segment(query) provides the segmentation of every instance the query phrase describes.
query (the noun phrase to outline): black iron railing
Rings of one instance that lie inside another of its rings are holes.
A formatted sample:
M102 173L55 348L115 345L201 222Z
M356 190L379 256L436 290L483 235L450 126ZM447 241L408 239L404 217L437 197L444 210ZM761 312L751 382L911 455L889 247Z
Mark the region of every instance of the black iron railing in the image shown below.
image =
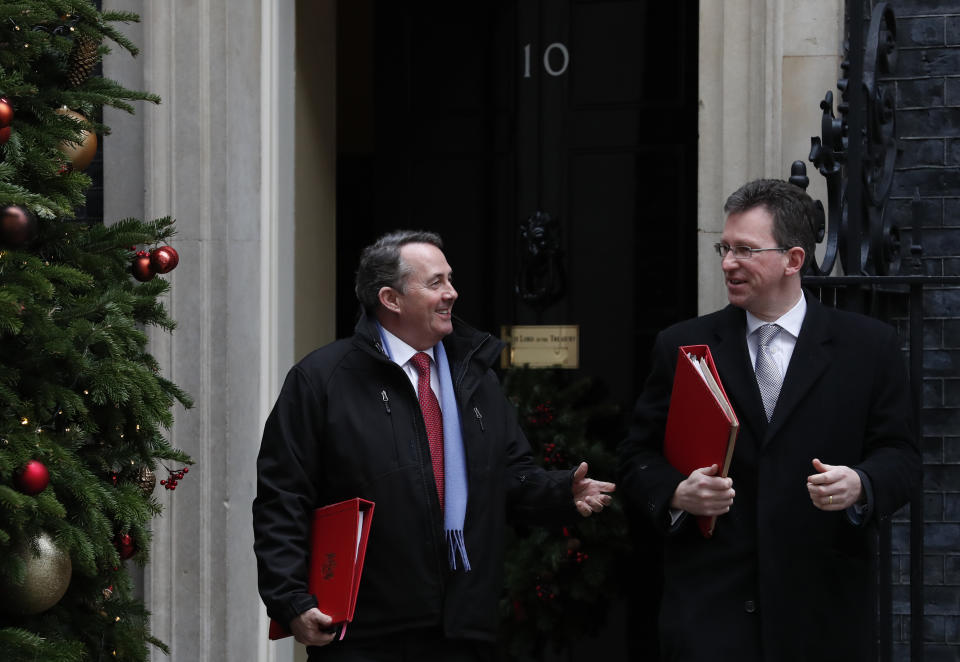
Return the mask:
M922 231L923 222L919 191L914 192L909 243L884 213L893 182L897 155L895 97L892 87L884 82L884 76L893 73L896 63L896 25L893 11L885 1L874 5L867 23L864 0L846 0L847 31L846 54L837 86L842 96L834 114L834 97L829 91L820 105L822 110L821 136L813 138L809 159L827 182L827 208L818 201L820 216L816 230L818 242L824 243L823 257L804 278L804 286L819 293L827 303L892 321L906 321L912 402L918 448L922 438L923 350L924 290L930 286L960 285L960 277L925 275L923 262ZM924 586L923 567L923 485L918 486L909 506L910 604L910 660L923 661ZM895 636L893 623L892 524L887 518L878 525L876 564L877 577L876 596L879 637L877 659L891 661ZM808 183L804 162L794 162L790 181L806 189Z

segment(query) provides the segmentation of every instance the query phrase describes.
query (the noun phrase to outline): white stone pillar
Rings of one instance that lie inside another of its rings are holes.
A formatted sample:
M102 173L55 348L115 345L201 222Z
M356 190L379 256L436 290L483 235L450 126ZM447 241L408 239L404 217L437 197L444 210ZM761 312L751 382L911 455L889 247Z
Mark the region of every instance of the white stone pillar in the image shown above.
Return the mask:
M698 183L699 290L698 309L703 314L725 305L726 298L717 257L712 248L722 231L724 218L722 207L727 196L743 183L759 177L788 178L792 160L805 160L810 148L810 136L819 134L820 116L818 105L826 90L835 88L839 68L843 29L843 0L806 0L792 3L781 0L700 0L699 93L700 97ZM812 196L825 198L825 190L809 166Z
M195 397L195 408L175 411L176 422L169 435L172 443L190 453L198 463L173 493L159 488L156 494L167 510L153 522L154 543L144 582L153 633L172 647L172 657L154 654L156 660L256 660L291 659L291 644L267 645L265 615L257 594L250 507L255 493L255 460L264 419L293 356L293 4L261 0L212 0L180 1L106 0L107 8L128 8L141 14L138 42L143 51L134 64L118 51L106 65L107 76L116 71L121 81L160 94L161 106L140 108L138 118L130 120L107 115L116 133L105 141L107 216L176 216L178 233L171 241L180 254L179 267L168 275L172 288L166 303L179 326L173 334L151 332L151 347L165 374Z

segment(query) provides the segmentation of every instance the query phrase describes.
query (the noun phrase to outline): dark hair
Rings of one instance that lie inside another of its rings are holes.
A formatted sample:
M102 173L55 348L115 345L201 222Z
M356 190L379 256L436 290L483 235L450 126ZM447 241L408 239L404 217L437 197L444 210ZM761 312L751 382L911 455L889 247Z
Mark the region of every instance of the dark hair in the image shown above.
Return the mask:
M384 287L391 287L403 293L411 268L402 261L400 250L402 246L412 243L424 243L433 245L442 250L443 246L441 237L434 232L424 231L398 230L381 236L375 243L367 247L362 251L355 281L355 293L363 308L369 313L373 313L379 305L379 291Z
M759 179L744 184L727 198L723 209L727 215L743 213L757 207L764 207L773 217L772 230L773 237L778 246L790 248L797 246L802 248L805 253L804 270L814 260L815 240L814 230L816 217L814 203L808 194L800 188L785 181L772 179Z

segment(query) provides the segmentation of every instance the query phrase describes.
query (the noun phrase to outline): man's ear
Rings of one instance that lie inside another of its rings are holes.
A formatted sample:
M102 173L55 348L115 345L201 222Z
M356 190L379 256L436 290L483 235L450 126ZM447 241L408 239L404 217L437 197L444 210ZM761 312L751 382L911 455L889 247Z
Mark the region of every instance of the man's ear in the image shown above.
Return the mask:
M389 311L396 313L400 313L399 298L399 294L393 287L385 286L378 291L378 298L382 306Z
M787 259L787 263L785 267L785 275L790 276L801 271L804 265L805 259L805 252L803 248L794 246L790 248L786 253Z

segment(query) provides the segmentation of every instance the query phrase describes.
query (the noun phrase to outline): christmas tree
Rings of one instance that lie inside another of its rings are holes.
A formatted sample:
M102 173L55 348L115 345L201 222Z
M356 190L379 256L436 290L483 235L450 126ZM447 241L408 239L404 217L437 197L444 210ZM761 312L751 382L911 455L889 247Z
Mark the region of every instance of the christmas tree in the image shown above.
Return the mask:
M135 598L127 560L146 563L150 543L149 522L162 508L153 493L157 473L163 486L172 491L188 471L189 457L172 447L163 433L172 423L175 403L190 406L189 397L159 373L159 365L147 350L146 326L174 329L160 298L169 287L162 275L176 266L179 256L166 243L175 230L170 218L145 223L135 219L92 223L78 220L74 210L84 205L91 178L83 171L97 151L97 135L109 132L98 120L105 105L133 112L132 101L160 102L157 96L129 89L95 74L99 61L112 45L135 55L137 48L114 27L138 18L127 12L101 12L88 0L0 1L0 568L0 657L6 661L145 660L150 644L166 648L149 634L145 606Z
M605 622L608 604L622 592L624 574L622 564L626 562L629 546L626 520L617 498L600 514L576 521L567 526L523 528L509 541L506 552L506 588L501 603L502 658L518 661L540 659L547 648L562 652L581 637L596 634ZM519 420L538 462L547 469L575 468L581 461L588 461L590 476L603 480L613 480L616 473L616 460L610 439L617 436L619 417L617 408L604 402L597 394L595 384L588 379L573 379L567 371L519 368L509 371L504 380L504 389L517 407Z

